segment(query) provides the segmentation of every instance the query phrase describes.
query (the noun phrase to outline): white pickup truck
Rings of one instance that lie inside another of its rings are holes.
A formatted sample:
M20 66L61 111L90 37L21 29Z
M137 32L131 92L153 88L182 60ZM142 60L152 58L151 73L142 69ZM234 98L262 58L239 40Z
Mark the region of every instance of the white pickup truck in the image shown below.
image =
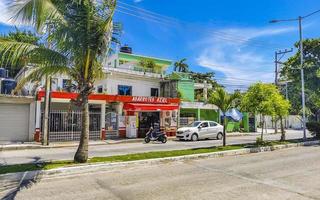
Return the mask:
M185 127L182 127L177 130L176 138L180 140L189 140L196 141L200 139L216 139L221 140L223 137L223 126L216 122L212 121L196 121L191 124Z

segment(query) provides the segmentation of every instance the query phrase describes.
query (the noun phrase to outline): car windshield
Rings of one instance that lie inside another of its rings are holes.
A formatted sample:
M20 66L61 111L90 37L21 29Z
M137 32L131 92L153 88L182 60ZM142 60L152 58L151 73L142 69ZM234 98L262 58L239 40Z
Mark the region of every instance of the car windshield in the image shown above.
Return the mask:
M197 121L195 122L194 122L188 125L188 127L196 127L202 122Z

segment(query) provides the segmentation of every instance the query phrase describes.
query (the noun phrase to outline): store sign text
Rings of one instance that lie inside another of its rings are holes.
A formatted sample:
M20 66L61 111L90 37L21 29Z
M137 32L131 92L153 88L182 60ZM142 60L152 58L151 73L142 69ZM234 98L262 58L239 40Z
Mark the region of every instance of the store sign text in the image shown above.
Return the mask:
M132 97L132 102L150 103L168 103L168 99L163 97L147 97L136 96Z

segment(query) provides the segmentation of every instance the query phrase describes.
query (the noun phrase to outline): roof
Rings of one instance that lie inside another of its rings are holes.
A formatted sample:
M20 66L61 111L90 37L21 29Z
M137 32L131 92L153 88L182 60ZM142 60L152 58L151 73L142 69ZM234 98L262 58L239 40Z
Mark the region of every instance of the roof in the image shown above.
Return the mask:
M120 52L117 54L119 55L119 59L130 60L139 60L144 58L147 59L151 59L155 61L156 63L157 64L167 66L171 65L173 61L165 59L158 58L154 57L139 55L135 54L131 54Z

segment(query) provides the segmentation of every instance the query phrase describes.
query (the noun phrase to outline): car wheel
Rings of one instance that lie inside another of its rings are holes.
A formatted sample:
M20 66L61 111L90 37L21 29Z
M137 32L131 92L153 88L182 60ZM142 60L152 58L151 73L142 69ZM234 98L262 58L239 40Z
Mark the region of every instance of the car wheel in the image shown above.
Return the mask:
M191 140L194 141L198 141L198 137L197 134L193 134L191 137Z
M217 140L222 140L223 136L223 134L222 133L218 133L217 136Z

